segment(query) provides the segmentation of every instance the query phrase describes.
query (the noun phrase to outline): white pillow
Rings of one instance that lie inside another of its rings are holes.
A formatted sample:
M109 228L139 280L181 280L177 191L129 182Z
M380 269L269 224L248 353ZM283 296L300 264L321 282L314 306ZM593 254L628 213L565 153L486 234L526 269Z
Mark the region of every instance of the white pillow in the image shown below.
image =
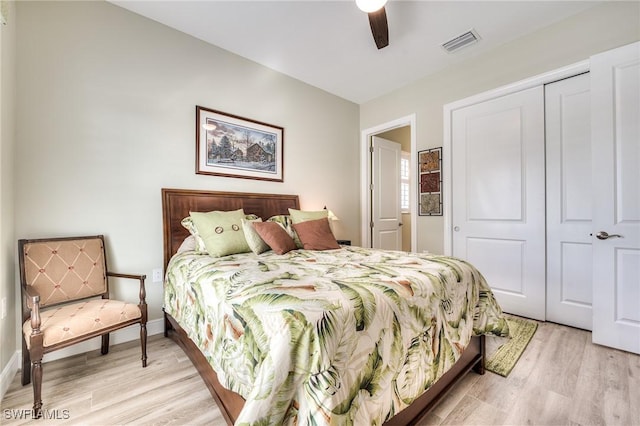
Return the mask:
M194 235L189 235L181 244L178 249L176 253L177 254L178 254L189 251L196 251L196 239Z

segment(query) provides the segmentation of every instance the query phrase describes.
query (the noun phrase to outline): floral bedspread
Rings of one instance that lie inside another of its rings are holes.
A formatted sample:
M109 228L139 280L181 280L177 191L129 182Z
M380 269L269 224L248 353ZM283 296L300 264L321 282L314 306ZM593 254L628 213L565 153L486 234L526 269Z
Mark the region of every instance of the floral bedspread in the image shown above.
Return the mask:
M474 334L492 333L506 336L508 327L489 287L480 273L467 262L449 257L350 247L326 251L296 250L280 256L270 251L257 256L251 253L218 258L187 252L174 256L167 269L164 296L165 311L176 319L205 355L217 373L221 384L243 396L246 402L236 424L288 425L379 425L410 404L454 364Z

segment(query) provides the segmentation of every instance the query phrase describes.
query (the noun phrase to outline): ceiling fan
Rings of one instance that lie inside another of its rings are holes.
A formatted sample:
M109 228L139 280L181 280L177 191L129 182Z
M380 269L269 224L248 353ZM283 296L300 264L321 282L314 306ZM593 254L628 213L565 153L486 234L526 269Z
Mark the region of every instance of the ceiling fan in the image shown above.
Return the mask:
M374 40L378 49L381 49L389 45L388 25L385 7L387 0L356 0L356 4L360 9L368 14L370 26Z

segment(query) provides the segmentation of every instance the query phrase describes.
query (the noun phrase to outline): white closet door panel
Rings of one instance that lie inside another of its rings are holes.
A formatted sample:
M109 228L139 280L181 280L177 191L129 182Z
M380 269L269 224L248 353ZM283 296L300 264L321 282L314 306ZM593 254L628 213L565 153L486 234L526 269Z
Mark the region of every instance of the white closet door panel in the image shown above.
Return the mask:
M613 74L614 86L613 105L616 116L614 127L615 136L617 140L615 144L616 156L615 166L616 216L617 223L640 221L640 133L640 103L638 99L640 95L640 65L638 61L628 62L614 68Z
M640 322L640 310L639 306L640 296L640 268L637 267L640 265L640 250L628 249L619 249L616 254L616 305L618 309L618 316L619 320L632 327L637 327Z
M481 270L483 275L491 284L493 289L519 297L525 298L522 275L525 261L525 241L498 239L474 238L467 238L467 256L473 259L474 266ZM500 262L495 262L496 258L500 259Z
M560 263L561 267L560 274L560 295L559 299L562 303L571 305L577 308L583 308L588 314L588 321L583 328L591 329L592 281L592 276L591 269L584 266L591 264L592 256L592 247L590 243L561 242ZM549 314L548 312L548 319L553 321Z
M485 220L506 220L523 221L523 190L522 161L525 142L521 133L522 121L520 106L503 110L497 109L485 115L477 116L470 116L467 122L466 154L468 158L467 165L467 198L468 220L478 221Z
M632 44L591 57L592 104L592 131L594 206L593 240L594 313L593 342L640 354L640 177L639 173L640 161L640 41ZM601 231L612 236L602 240L595 237Z
M453 255L467 260L476 266L487 279L504 311L532 318L545 320L545 254L544 213L545 204L543 87L537 87L456 110L452 115L452 195Z
M592 294L593 284L591 270L584 265L591 265L592 253L591 241L592 211L593 201L591 180L592 170L590 115L590 74L585 74L545 85L546 176L547 204L547 320L590 330L592 326Z

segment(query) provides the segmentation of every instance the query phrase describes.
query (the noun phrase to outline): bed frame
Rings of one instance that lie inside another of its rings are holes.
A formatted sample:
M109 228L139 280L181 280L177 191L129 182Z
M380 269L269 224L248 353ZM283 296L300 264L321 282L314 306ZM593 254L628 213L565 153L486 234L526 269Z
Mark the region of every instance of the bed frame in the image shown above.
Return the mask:
M243 208L246 214L255 214L265 219L278 214L288 214L288 208L300 209L298 195L265 194L175 189L162 188L162 197L164 250L164 264L165 270L170 259L189 233L179 222L192 211L233 210ZM419 423L450 389L472 369L479 374L484 374L485 343L484 336L473 337L470 344L456 364L408 407L386 422L385 426L413 425ZM235 422L244 404L244 399L236 393L226 389L219 383L217 375L201 352L173 317L165 312L165 336L175 341L184 351L198 371L229 425Z

